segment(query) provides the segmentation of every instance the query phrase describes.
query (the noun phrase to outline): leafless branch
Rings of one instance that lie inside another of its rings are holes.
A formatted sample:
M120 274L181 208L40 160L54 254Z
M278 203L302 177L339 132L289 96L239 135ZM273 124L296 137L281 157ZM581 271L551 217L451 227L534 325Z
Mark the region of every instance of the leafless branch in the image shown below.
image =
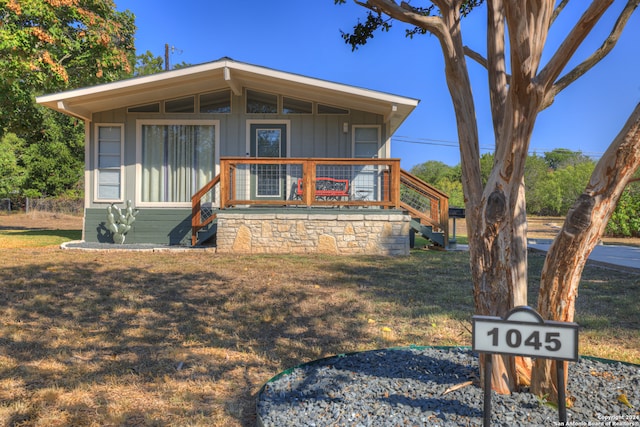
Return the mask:
M480 54L469 47L468 46L464 46L464 51L465 55L479 64L486 69L488 67L487 63L487 59Z
M503 0L491 0L487 2L487 63L489 86L489 91L493 125L496 132L496 141L501 140L499 133L502 131L502 126L505 119L504 111L508 92L508 77L506 71L505 42L505 13Z
M552 16L551 20L551 24L553 24L553 23L560 14L567 4L568 4L569 0L562 0L555 9Z
M543 68L535 79L536 83L545 90L549 89L587 36L614 0L594 0L577 22L545 67ZM633 2L639 0L629 0Z
M629 0L625 7L621 12L609 35L598 49L580 64L566 74L555 83L548 92L542 105L541 109L546 108L552 104L556 95L592 68L610 52L614 47L619 39L621 34L629 19L640 3L640 0Z

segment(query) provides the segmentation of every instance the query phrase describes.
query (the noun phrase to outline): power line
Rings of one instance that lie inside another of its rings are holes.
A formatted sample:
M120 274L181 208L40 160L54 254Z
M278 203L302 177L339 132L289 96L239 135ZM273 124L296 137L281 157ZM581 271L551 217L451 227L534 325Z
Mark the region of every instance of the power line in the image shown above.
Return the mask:
M452 148L458 148L460 144L456 141L425 138L417 138L406 136L394 136L391 140L395 143L404 143L422 145L440 146ZM604 153L600 152L584 152L579 150L577 151L588 157L597 158L601 157ZM531 148L528 151L529 154L536 154L540 152L545 153L554 150ZM480 147L481 151L491 152L495 151L495 148L484 147Z
M425 138L415 138L404 136L396 136L392 137L392 141L400 143L406 143L423 145L444 146L444 147L457 148L459 147L459 143L456 141ZM486 151L494 151L494 148L480 147L481 150Z

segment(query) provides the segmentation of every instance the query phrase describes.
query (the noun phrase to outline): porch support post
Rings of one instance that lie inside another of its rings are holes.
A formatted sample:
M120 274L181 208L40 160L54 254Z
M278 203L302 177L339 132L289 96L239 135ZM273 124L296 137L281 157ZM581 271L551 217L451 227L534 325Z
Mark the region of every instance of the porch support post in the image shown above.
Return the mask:
M227 205L229 198L229 187L230 166L230 162L225 159L221 159L220 162L220 209L224 209Z
M316 162L308 160L303 163L303 200L306 206L311 206L315 197L316 166Z
M448 197L438 197L440 210L439 215L439 221L441 225L442 230L444 234L444 247L448 249L449 241L449 212Z
M390 162L391 171L390 178L391 202L395 209L400 209L400 192L401 180L400 159L391 159Z

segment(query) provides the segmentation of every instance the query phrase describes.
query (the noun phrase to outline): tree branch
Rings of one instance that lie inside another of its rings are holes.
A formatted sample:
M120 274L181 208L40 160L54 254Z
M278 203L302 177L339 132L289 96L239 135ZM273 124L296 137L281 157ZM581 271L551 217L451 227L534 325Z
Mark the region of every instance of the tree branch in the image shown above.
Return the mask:
M554 24L553 23L560 14L566 5L568 4L569 0L562 0L558 6L555 9L552 15L550 25Z
M614 0L594 0L570 32L544 68L534 80L546 92L551 89L553 83L570 60L578 48ZM631 2L636 2L639 0L628 0Z
M503 0L493 0L487 2L487 63L489 86L489 91L493 125L496 134L495 141L502 141L501 134L505 117L505 108L508 92L508 79L506 71L505 48L505 22L504 5Z
M513 85L511 89L528 98L532 93L532 83L539 69L543 50L546 42L554 4L554 0L529 0L524 2L518 1L504 1L504 9L509 33L510 49L510 56Z
M484 68L488 70L488 68L487 59L478 52L474 51L474 50L467 46L464 46L464 50L465 56L466 56L474 61ZM510 75L506 73L507 84L509 84L510 80Z
M465 171L463 183L467 207L478 207L482 196L482 182L479 161L479 146L476 116L460 30L460 11L462 4L462 0L432 0L432 3L438 7L440 12L440 16L426 16L406 3L399 4L392 0L366 0L367 8L388 15L390 18L422 28L438 38L444 58L446 79L456 115L462 167ZM474 209L474 217L480 210Z
M483 68L488 69L487 59L480 54L480 53L475 51L469 47L468 46L464 46L464 50L465 56L466 56L473 60L483 67Z
M542 105L541 110L550 106L553 102L556 95L592 68L604 58L614 47L617 43L626 24L633 13L640 3L640 0L629 0L627 4L620 14L609 35L602 44L595 52L556 82L548 92Z
M432 33L442 40L441 38L448 35L444 26L441 18L437 16L425 16L416 12L414 8L404 2L399 6L394 0L367 0L366 7L378 12L382 11L392 18L400 21L420 27ZM442 1L434 1L437 6Z

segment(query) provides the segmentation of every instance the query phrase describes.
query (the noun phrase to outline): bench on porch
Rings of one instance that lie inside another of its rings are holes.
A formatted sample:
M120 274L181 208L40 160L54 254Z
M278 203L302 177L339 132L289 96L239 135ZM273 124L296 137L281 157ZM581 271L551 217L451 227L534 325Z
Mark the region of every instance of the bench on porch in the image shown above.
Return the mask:
M320 198L338 200L342 198L349 198L349 179L339 179L327 177L317 177L315 183L315 195ZM301 198L303 191L303 179L298 179L297 184L296 195Z

